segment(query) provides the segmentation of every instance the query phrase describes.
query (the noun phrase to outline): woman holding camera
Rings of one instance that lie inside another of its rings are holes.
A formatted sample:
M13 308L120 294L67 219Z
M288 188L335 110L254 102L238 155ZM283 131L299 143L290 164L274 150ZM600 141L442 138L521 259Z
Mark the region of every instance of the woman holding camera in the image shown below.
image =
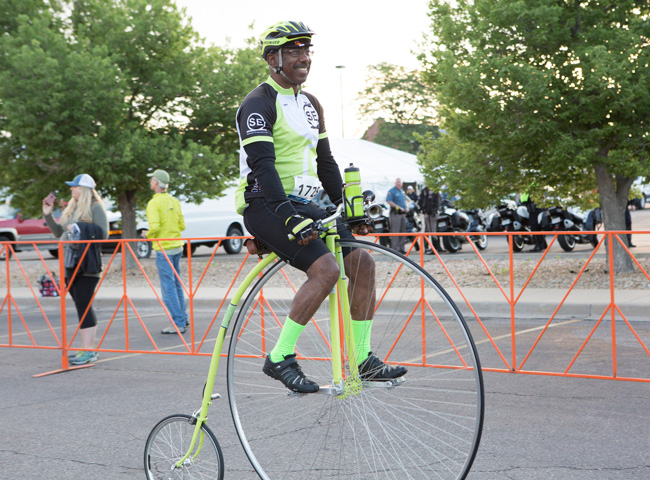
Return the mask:
M79 351L70 360L71 365L82 365L98 360L97 352L91 350L95 348L95 339L97 328L97 321L91 302L101 275L101 256L99 243L91 243L86 251L87 241L79 244L65 244L65 274L66 284L75 304L79 316L82 347L86 351ZM43 200L43 214L48 226L55 236L64 241L77 240L106 239L109 233L106 211L102 201L95 189L96 183L89 174L79 174L71 181L66 183L70 188L72 198L64 210L58 223L52 215L54 200L52 193ZM77 265L82 255L81 265ZM75 270L79 270L73 277Z

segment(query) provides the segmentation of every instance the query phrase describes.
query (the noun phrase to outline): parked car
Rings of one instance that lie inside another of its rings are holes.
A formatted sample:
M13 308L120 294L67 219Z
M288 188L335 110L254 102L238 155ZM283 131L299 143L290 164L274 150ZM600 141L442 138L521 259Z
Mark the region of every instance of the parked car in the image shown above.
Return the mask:
M9 203L5 202L0 207L0 241L34 241L32 242L52 241L54 245L39 245L39 249L44 247L49 251L52 256L57 257L58 253L57 238L52 234L43 218L29 218L20 213L17 209L11 207ZM13 248L16 252L35 249L32 244L15 244ZM60 217L60 210L55 211L55 217Z
M47 243L38 243L39 250L45 248L54 258L58 257L58 250L57 239L47 226L47 224L43 218L29 218L20 213L20 211L12 207L6 202L0 205L0 241L20 241L43 242L52 242L51 246ZM107 214L109 225L109 239L114 239L121 238L121 230L119 225L120 219L120 215L109 211ZM13 247L15 252L25 251L34 249L33 244L15 244ZM115 243L107 243L102 243L102 251L105 253L112 253L116 247ZM60 218L61 211L57 209L52 213L56 219Z

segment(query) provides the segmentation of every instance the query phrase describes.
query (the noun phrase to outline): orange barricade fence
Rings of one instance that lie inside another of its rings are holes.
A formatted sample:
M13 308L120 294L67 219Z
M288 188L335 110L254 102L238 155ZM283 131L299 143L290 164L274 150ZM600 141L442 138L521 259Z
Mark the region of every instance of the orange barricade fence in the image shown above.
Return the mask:
M650 323L646 314L650 308L650 264L634 256L622 240L628 231L597 231L599 241L596 247L580 245L584 252L579 256L557 249L558 238L572 232L536 232L550 240L548 247L539 257L513 251L514 233L485 233L489 239L507 244L501 254L490 255L490 245L484 252L474 245L471 234L435 233L435 237L464 236L465 249L462 255L436 251L425 256L425 249L433 248L432 234L405 234L409 258L422 266L448 291L463 313L477 344L483 371L650 382ZM173 323L162 300L155 262L151 259L138 259L135 252L137 242L148 240L104 240L97 243L111 243L111 253L103 255L103 271L91 303L98 316L97 352L121 354L210 355L230 298L238 285L258 260L256 256L216 254L224 236L209 255L195 256L189 251L181 266L180 280L188 303L189 335L159 335L160 329ZM74 369L68 362L68 354L80 344L79 320L72 301L66 297L64 242L57 242L58 251L38 242L1 242L0 250L4 272L0 277L3 299L0 305L0 347L58 350L61 355L61 369L41 375ZM35 282L43 274L55 281L57 297L41 297ZM619 245L634 273L617 273L613 245ZM384 243L394 234L377 234L365 238ZM29 258L15 253L16 248L33 250ZM553 271L556 262L563 262L561 276ZM650 234L634 231L636 237ZM56 251L59 258L48 258Z

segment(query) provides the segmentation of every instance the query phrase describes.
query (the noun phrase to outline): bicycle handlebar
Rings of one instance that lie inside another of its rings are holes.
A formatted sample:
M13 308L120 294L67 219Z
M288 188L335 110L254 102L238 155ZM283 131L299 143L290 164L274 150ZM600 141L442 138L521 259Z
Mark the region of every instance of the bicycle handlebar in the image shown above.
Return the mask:
M319 232L321 238L332 228L336 226L334 225L327 228L324 226L334 221L338 218L343 216L343 211L344 205L342 202L331 215L322 219L314 221L315 225L315 229ZM367 219L374 220L380 216L382 212L382 207L378 204L365 203L364 206L364 216L354 220ZM296 237L292 234L288 234L288 240L294 240Z

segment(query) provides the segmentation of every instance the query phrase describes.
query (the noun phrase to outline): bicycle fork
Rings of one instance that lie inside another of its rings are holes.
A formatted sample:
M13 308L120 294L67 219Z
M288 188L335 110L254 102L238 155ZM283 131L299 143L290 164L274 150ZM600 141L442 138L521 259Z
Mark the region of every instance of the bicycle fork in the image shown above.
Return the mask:
M335 393L339 398L344 398L351 394L358 394L362 387L359 375L357 357L350 308L348 288L348 280L345 270L341 245L336 241L339 237L336 233L326 236L326 242L330 251L334 252L336 258L339 265L340 273L337 283L329 296L330 322L332 356L333 382ZM346 351L347 355L347 374L344 378L345 369L342 367ZM341 328L345 342L345 352L341 350Z

